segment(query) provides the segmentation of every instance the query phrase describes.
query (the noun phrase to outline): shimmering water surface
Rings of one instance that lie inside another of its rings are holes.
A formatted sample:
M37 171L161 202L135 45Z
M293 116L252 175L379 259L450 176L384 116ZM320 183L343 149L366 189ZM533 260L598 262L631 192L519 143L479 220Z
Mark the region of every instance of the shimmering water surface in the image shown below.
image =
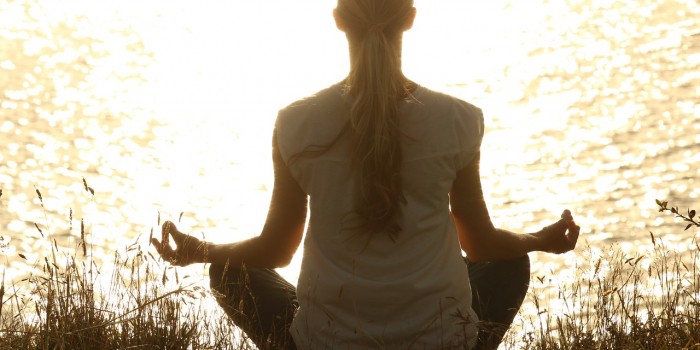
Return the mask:
M8 281L18 277L47 252L49 244L35 224L64 247L74 247L79 238L81 218L93 250L107 261L115 250L136 241L146 245L149 232L161 219L181 219L183 227L220 243L255 236L262 227L269 202L272 179L269 142L276 111L287 103L342 79L348 67L344 36L336 31L330 14L334 1L287 1L279 0L208 2L147 0L122 2L33 0L0 2L0 239L0 254ZM689 249L696 230L682 231L683 226L670 217L657 215L654 199L666 199L676 206L698 208L700 165L700 3L695 0L643 1L415 1L420 13L414 29L405 36L405 73L425 86L470 100L485 110L487 129L483 147L482 177L492 216L499 226L517 231L534 231L556 219L563 208L571 208L583 230L582 245L603 251L613 243L631 251L650 249L649 230L677 251ZM532 255L536 275L572 267L571 256ZM296 281L299 255L283 275ZM86 192L83 177L96 194Z

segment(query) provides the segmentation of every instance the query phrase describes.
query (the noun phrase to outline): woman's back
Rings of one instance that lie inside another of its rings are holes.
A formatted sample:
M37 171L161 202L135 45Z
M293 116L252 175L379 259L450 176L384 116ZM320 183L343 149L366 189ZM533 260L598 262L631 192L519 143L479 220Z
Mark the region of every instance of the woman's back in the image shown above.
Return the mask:
M406 99L400 106L402 163L400 172L405 202L400 206L399 233L395 236L379 233L371 234L355 229L361 221L354 214L354 197L358 184L351 161L352 141L347 132L325 152L314 156L299 156L314 146L329 145L347 124L352 97L343 92L343 84L337 84L311 97L299 101L281 111L276 126L277 141L282 158L301 187L310 197L310 219L304 245L304 254L297 294L300 306L291 330L297 344L304 348L370 348L379 345L393 348L411 345L432 348L471 344L476 335L468 276L449 209L449 194L458 170L464 168L477 152L483 135L483 119L479 109L465 102L418 86L413 93L413 99ZM464 324L464 318L470 318L472 322Z

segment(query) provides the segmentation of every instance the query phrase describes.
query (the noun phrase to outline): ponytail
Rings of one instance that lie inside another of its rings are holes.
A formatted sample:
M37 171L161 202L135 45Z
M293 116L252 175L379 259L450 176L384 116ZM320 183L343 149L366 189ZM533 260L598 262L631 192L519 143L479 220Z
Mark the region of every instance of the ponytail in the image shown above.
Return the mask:
M339 0L337 11L347 26L347 33L352 49L352 68L346 82L346 92L354 98L350 115L350 126L354 147L352 155L353 165L357 175L358 184L354 200L354 212L362 219L358 229L372 234L386 231L393 239L401 230L399 224L401 204L405 203L400 172L402 160L399 119L400 101L408 95L407 82L401 71L401 49L400 36L413 5L411 0Z

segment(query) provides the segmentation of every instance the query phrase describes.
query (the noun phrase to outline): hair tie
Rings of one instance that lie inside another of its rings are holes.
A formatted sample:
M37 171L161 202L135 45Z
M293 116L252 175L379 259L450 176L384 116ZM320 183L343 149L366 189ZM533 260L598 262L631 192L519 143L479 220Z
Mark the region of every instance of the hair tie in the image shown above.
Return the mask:
M383 32L385 24L383 23L377 23L370 25L367 30L367 33L376 32Z

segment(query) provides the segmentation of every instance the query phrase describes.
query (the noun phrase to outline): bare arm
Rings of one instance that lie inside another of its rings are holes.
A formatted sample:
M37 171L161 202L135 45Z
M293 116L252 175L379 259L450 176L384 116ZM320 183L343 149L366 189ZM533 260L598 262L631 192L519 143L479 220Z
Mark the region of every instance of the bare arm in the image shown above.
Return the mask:
M561 253L572 250L575 246L580 228L573 224L573 220L563 219L540 231L528 234L518 234L504 230L495 228L491 220L484 200L479 171L480 154L478 152L474 159L463 169L459 171L453 185L450 195L451 210L456 224L461 247L466 252L469 259L473 261L489 261L506 260L518 257L533 251L543 251L555 253Z
M265 267L269 268L282 267L289 264L301 241L305 224L307 211L307 196L294 179L282 158L274 134L273 145L274 188L266 222L260 235L256 237L238 242L225 244L214 244L202 241L179 232L172 222L166 222L163 226L162 243L153 238L152 242L160 254L165 259L176 265L182 266L194 263L205 263L228 264L234 269L244 264L249 267ZM174 251L167 243L171 235L177 246Z

